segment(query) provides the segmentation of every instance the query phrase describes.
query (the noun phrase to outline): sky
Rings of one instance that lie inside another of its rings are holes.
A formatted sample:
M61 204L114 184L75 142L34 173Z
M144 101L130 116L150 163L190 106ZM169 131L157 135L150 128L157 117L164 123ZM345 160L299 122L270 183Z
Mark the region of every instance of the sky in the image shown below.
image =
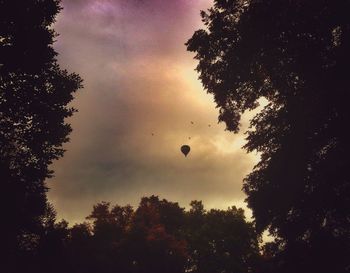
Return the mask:
M194 69L197 63L193 53L187 52L184 44L196 30L203 27L199 13L212 5L210 0L62 0L63 8L54 27L59 34L55 47L61 68L80 74L84 81L84 88L79 91L72 105L79 110L69 121L73 129L64 157L54 163L52 167L56 176L48 181L49 201L53 203L60 217L72 223L83 222L97 202L107 201L113 204L137 206L141 197L154 194L187 208L190 200L202 200L206 208L226 208L233 205L245 208L245 196L241 189L244 178L258 161L258 154L248 154L240 148L245 144L244 135L253 112L245 114L242 121L242 129L239 135L226 131L224 124L217 124L218 111L212 97L204 91ZM185 158L180 150L182 144L189 144L192 151Z

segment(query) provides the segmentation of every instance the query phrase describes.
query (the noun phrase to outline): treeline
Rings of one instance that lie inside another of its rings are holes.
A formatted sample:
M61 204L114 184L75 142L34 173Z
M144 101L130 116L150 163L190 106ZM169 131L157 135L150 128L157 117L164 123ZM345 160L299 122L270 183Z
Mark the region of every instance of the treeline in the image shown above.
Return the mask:
M138 207L134 209L130 206L111 205L105 201L94 206L90 215L85 218L89 221L69 227L66 221L56 222L56 214L52 206L48 205L45 215L42 219L42 232L31 244L35 248L22 250L22 263L16 264L13 270L17 272L44 272L107 273L111 272L164 273L172 273L191 272L195 273L236 272L260 272L261 262L258 243L259 239L254 230L253 224L246 221L243 210L232 207L225 210L212 209L208 211L204 209L202 201L192 201L189 210L182 208L176 203L160 199L156 196L142 198Z

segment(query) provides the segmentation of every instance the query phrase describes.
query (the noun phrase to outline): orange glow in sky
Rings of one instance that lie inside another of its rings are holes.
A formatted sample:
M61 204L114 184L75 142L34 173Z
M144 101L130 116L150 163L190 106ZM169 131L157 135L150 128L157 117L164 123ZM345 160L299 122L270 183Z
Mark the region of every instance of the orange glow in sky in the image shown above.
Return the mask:
M211 1L201 0L177 0L171 1L151 0L145 1L127 0L67 0L62 2L64 8L57 21L55 28L60 35L56 44L61 66L77 73L84 79L84 88L77 96L73 104L79 111L71 120L73 131L65 156L54 164L55 177L47 182L50 189L49 198L58 211L58 216L72 222L83 221L95 203L104 200L112 203L136 205L142 196L154 194L172 201L179 202L181 206L187 206L191 200L203 200L205 207L227 208L232 205L243 206L242 180L250 171L259 158L257 154L248 154L240 148L245 144L244 135L251 113L244 116L242 123L242 132L236 135L225 130L224 124L217 124L218 111L211 96L204 91L194 70L196 63L191 53L187 52L184 44L201 25L199 11L211 6ZM179 150L182 144L188 144L192 147L189 156L185 158Z

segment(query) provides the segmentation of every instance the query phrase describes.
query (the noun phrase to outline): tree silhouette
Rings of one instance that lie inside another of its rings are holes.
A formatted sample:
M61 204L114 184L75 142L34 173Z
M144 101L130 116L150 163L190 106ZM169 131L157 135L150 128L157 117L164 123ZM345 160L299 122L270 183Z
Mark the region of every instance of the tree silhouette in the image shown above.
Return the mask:
M260 97L267 99L268 103L252 120L245 147L249 151L259 151L262 158L245 180L244 188L249 206L253 210L256 226L259 232L267 229L279 239L275 241L278 254L274 255L279 268L274 270L281 272L348 272L350 265L349 255L350 251L350 185L347 167L349 152L349 132L346 128L350 118L348 103L349 78L347 74L350 57L350 2L343 0L326 1L252 0L216 0L212 8L201 14L206 30L197 30L187 44L188 50L196 53L195 57L199 62L197 69L205 89L214 95L215 101L220 111L219 120L225 122L228 130L238 132L241 115L244 111L254 109L258 106Z
M188 269L187 272L199 273L232 272L254 272L258 269L259 255L258 238L252 224L246 222L243 210L233 207L226 210L221 210L213 209L209 211L204 210L202 203L197 201L191 201L191 209L187 214L187 241L189 246L190 258L187 265Z
M131 260L127 256L124 249L126 234L130 226L134 212L130 206L126 206L122 207L117 205L110 209L110 203L102 202L94 206L92 213L86 218L93 221L91 243L92 247L91 260L92 261L90 270L93 272L115 272L120 270L126 273Z
M191 272L195 273L218 272L257 272L257 265L260 259L257 242L258 238L251 223L246 222L242 209L230 208L226 210L215 210L205 211L201 201L192 201L190 211L186 211L177 204L155 196L143 197L138 207L135 211L129 206L112 206L106 202L97 203L87 218L89 223L77 224L70 228L65 221L56 222L56 214L52 206L48 206L42 220L42 232L36 250L38 254L34 256L35 262L28 261L18 272L41 272L54 273L58 272L101 273L119 272L128 273L178 273ZM27 270L30 263L33 271Z
M56 223L56 213L53 209L53 207L49 207L48 211L45 214L49 216L45 220L43 224L42 233L40 234L40 238L38 246L35 250L36 250L38 255L34 256L38 261L36 266L37 268L36 272L47 272L58 273L64 271L68 264L69 252L67 252L67 246L69 239L69 235L68 222L64 221L64 220ZM24 264L22 269L26 269L28 265Z
M18 263L17 256L35 246L37 242L36 236L40 233L41 225L40 221L46 207L46 194L47 188L43 180L52 176L49 166L53 160L57 159L63 155L62 143L67 142L71 127L64 120L71 116L75 110L67 105L73 98L73 93L81 87L81 80L78 75L60 69L56 59L57 54L52 47L56 34L52 27L56 15L60 12L59 0L6 0L0 2L0 168L2 192L5 193L2 198L3 218L7 219L5 225L4 248L6 252L4 259L10 269Z
M128 248L129 256L132 260L133 272L144 273L152 272L155 273L159 272L180 273L185 272L185 263L187 258L186 243L180 234L180 227L184 225L184 210L176 203L169 202L165 199L161 200L156 196L142 198L138 208L135 213L130 230L126 240L126 247Z
M96 272L94 266L94 259L95 255L94 250L94 246L92 240L92 234L91 227L86 222L81 224L75 224L71 229L70 227L68 236L69 238L66 250L68 256L65 271L68 272L78 272L83 273Z

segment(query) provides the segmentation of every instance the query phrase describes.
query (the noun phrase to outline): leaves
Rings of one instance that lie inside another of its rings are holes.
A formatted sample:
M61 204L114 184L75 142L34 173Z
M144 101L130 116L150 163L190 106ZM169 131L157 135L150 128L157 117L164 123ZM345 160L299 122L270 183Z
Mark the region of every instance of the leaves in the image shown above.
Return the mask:
M49 264L59 257L61 262L54 269L47 266L49 272L59 272L63 270L70 272L127 272L142 273L147 272L160 273L167 272L172 273L191 272L195 273L216 272L251 272L258 267L259 257L257 237L252 224L245 221L244 210L233 207L226 210L205 210L201 201L191 201L192 210L186 211L176 203L161 199L156 196L143 197L136 211L129 206L111 205L105 201L94 205L92 212L87 218L91 223L77 224L69 229L64 221L56 224L51 221L56 218L52 207L48 207L46 222L51 224L45 226L45 235L41 237L39 258L44 258Z
M260 233L266 229L279 238L277 249L287 252L283 259L290 260L283 270L299 271L303 268L313 272L312 266L322 259L321 272L334 271L331 265L338 264L340 272L349 266L345 253L350 251L349 233L343 231L338 238L332 230L350 230L350 211L347 205L350 188L347 170L340 166L345 166L350 149L348 140L350 135L345 128L350 116L346 103L348 96L344 91L350 87L349 77L345 75L350 59L349 49L350 25L348 11L350 6L348 1L239 1L225 1L215 0L213 8L201 13L206 29L196 31L186 45L188 50L196 53L195 57L199 62L197 69L204 87L208 92L213 94L219 111L219 121L225 121L228 130L238 132L242 113L247 110L255 109L260 98L268 99L268 104L251 121L251 128L247 134L246 150L260 152L261 160L245 179L243 188L247 195L248 204L253 210L256 227ZM336 250L328 251L329 261L323 260L314 245L323 244L343 245ZM303 259L304 255L310 255L310 262ZM340 240L346 240L346 249ZM329 214L332 222L330 229Z
M47 187L43 181L54 174L48 167L55 160L63 156L64 150L61 145L69 140L68 136L71 131L71 127L66 121L76 110L68 106L77 90L82 87L82 81L77 74L70 74L59 67L56 58L57 54L52 46L57 33L51 28L56 16L61 9L59 0L47 0L9 1L0 1L0 162L1 184L3 188L5 204L13 204L4 214L8 221L6 228L7 240L4 247L10 249L5 259L10 264L17 264L21 267L21 262L16 262L16 256L20 256L20 251L15 250L21 242L22 235L38 236L41 228L41 219L45 212Z

